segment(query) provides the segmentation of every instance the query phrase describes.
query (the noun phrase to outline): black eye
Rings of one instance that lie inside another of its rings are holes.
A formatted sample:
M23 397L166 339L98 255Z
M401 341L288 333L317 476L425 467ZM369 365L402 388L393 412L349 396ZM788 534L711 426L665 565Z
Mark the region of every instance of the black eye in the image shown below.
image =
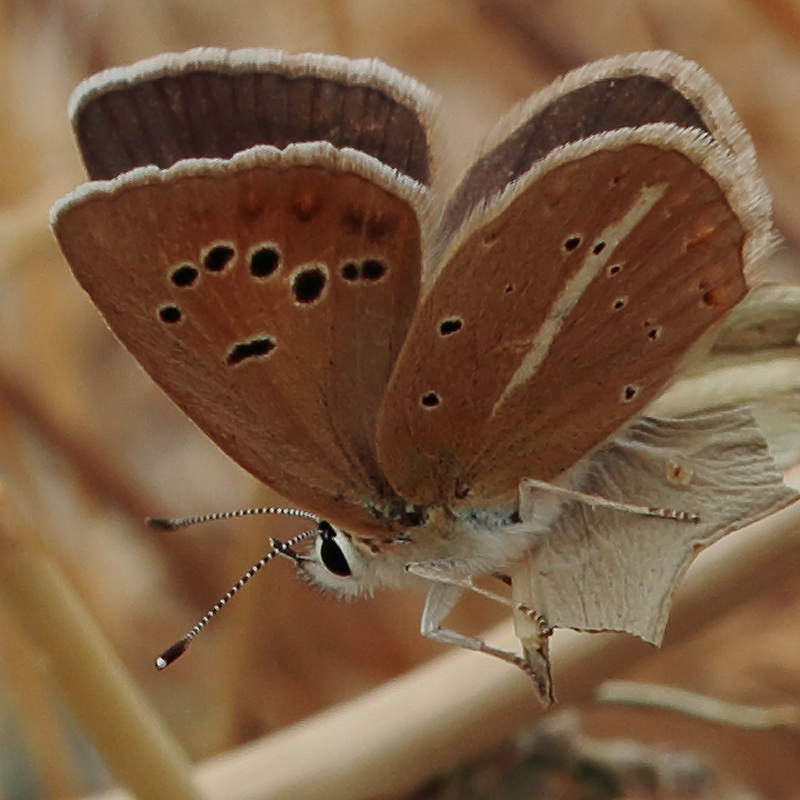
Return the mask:
M348 562L342 550L334 539L335 533L332 527L322 528L320 551L320 556L323 564L332 574L344 577L352 576L352 571Z

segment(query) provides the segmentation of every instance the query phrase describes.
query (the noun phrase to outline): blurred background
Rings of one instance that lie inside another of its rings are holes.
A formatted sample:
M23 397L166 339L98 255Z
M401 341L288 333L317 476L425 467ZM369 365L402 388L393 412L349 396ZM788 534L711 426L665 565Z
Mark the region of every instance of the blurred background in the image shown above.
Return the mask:
M180 515L281 502L226 458L176 410L116 342L74 281L50 234L46 215L51 204L84 180L65 112L69 94L79 80L100 69L195 46L266 47L378 57L428 85L442 97L438 134L448 145L437 153L440 189L449 190L498 116L564 71L601 56L664 47L696 60L716 77L754 137L785 245L769 267L770 276L794 282L800 235L800 3L795 0L251 0L1 0L0 10L0 282L0 470L14 501L38 532L38 541L78 593L130 674L193 762L223 753L378 685L442 651L417 633L423 597L392 592L347 604L324 596L297 579L290 563L274 563L211 625L185 658L161 675L152 668L154 656L186 631L269 546L269 537L285 538L285 521L250 519L169 535L144 528L146 515ZM112 778L53 683L47 665L11 597L0 608L0 798L75 798L111 785ZM759 598L683 645L654 656L635 675L748 704L800 703L800 578L785 584L764 586ZM661 717L588 709L581 722L592 734L677 742L692 750L717 779L696 797L800 797L800 736L791 730L746 732L667 714ZM457 608L452 627L475 634L505 616L502 608L471 598ZM565 791L548 797L601 797Z

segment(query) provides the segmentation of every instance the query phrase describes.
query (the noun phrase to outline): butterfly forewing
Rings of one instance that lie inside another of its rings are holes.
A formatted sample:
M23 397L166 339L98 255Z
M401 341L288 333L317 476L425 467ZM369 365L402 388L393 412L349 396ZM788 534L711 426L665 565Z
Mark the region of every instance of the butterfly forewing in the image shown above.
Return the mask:
M178 405L245 468L290 499L356 528L373 523L373 516L363 509L365 496L378 500L389 490L374 458L374 430L377 407L417 299L421 240L411 191L404 197L378 185L382 171L369 159L344 160L339 171L330 147L315 155L313 144L299 151L252 150L233 161L134 173L132 179L97 186L67 202L56 215L55 231L74 272L122 342Z
M110 179L137 166L156 165L166 168L181 159L211 157L228 158L254 145L267 144L282 148L299 142L326 141L338 148L349 147L365 153L421 183L429 182L429 160L425 118L431 104L429 93L414 80L373 60L351 61L337 57L313 55L289 56L279 51L250 50L230 52L212 47L179 54L165 54L128 68L111 69L84 82L70 101L72 121L90 179Z
M380 414L378 441L380 459L395 487L412 502L454 505L513 499L520 477L555 478L643 410L675 372L689 350L747 291L746 273L769 242L769 199L756 170L752 144L718 85L697 66L665 51L611 58L574 71L512 111L497 127L494 142L469 170L447 206L428 263L432 283L411 330Z
M579 265L577 283L584 269L594 275L585 290L569 279L536 336L549 344L546 356L531 349L492 409L484 450L475 455L464 479L478 498L490 498L516 483L519 470L551 480L574 465L658 397L696 343L748 293L743 254L748 233L717 182L683 153L633 145L623 148L632 179L617 172L613 153L596 154L591 165L578 162L576 180L587 167L596 180L629 184L629 194L615 220L613 191L585 198L583 213L587 228L575 225L573 235L581 240L572 251ZM556 306L561 302L570 309L568 319L560 320Z

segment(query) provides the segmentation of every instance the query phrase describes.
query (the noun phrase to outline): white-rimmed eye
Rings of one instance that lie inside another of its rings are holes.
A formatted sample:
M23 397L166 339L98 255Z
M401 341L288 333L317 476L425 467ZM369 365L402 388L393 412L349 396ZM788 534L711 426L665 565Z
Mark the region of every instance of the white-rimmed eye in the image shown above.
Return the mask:
M366 570L363 554L359 552L350 535L323 520L319 524L319 532L315 540L313 556L301 562L302 568L313 581L324 588L346 595L357 595L363 590L361 582Z
M315 542L317 556L324 567L334 575L342 577L352 577L353 571L345 550L353 548L349 538L344 534L338 531L326 521L322 521L320 525L320 533Z

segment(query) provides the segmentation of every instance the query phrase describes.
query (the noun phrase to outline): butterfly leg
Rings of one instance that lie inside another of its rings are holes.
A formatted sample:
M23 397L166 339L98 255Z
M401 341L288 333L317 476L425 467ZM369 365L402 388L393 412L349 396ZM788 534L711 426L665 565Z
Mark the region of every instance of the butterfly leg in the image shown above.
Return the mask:
M428 565L415 564L410 571L425 577L432 581L423 611L420 628L422 635L440 643L489 654L516 666L533 679L543 700L551 703L553 699L550 679L549 662L547 656L546 641L549 631L544 629L542 620L537 618L535 624L542 628L542 646L534 650L523 644L524 656L490 645L483 639L459 633L443 626L444 621L465 590L470 590L499 601L523 613L527 612L508 599L476 587L468 578L462 578Z
M422 635L439 643L485 653L492 655L517 666L527 673L531 674L525 659L515 653L491 646L482 639L462 634L442 626L445 618L456 604L464 590L459 586L449 583L434 583L429 590L424 608L420 627Z
M519 610L514 602L508 598L477 586L470 578L454 572L449 562L445 561L435 562L414 562L406 565L406 570L410 573L434 583L450 584L478 594L515 610Z
M609 508L636 515L647 516L676 520L683 522L700 523L700 518L698 514L686 511L659 507L653 507L619 502L595 495L589 494L538 480L527 478L520 483L521 495L521 514L524 518L523 509L529 499L522 490L538 490L550 492L556 495L576 500L590 506Z

